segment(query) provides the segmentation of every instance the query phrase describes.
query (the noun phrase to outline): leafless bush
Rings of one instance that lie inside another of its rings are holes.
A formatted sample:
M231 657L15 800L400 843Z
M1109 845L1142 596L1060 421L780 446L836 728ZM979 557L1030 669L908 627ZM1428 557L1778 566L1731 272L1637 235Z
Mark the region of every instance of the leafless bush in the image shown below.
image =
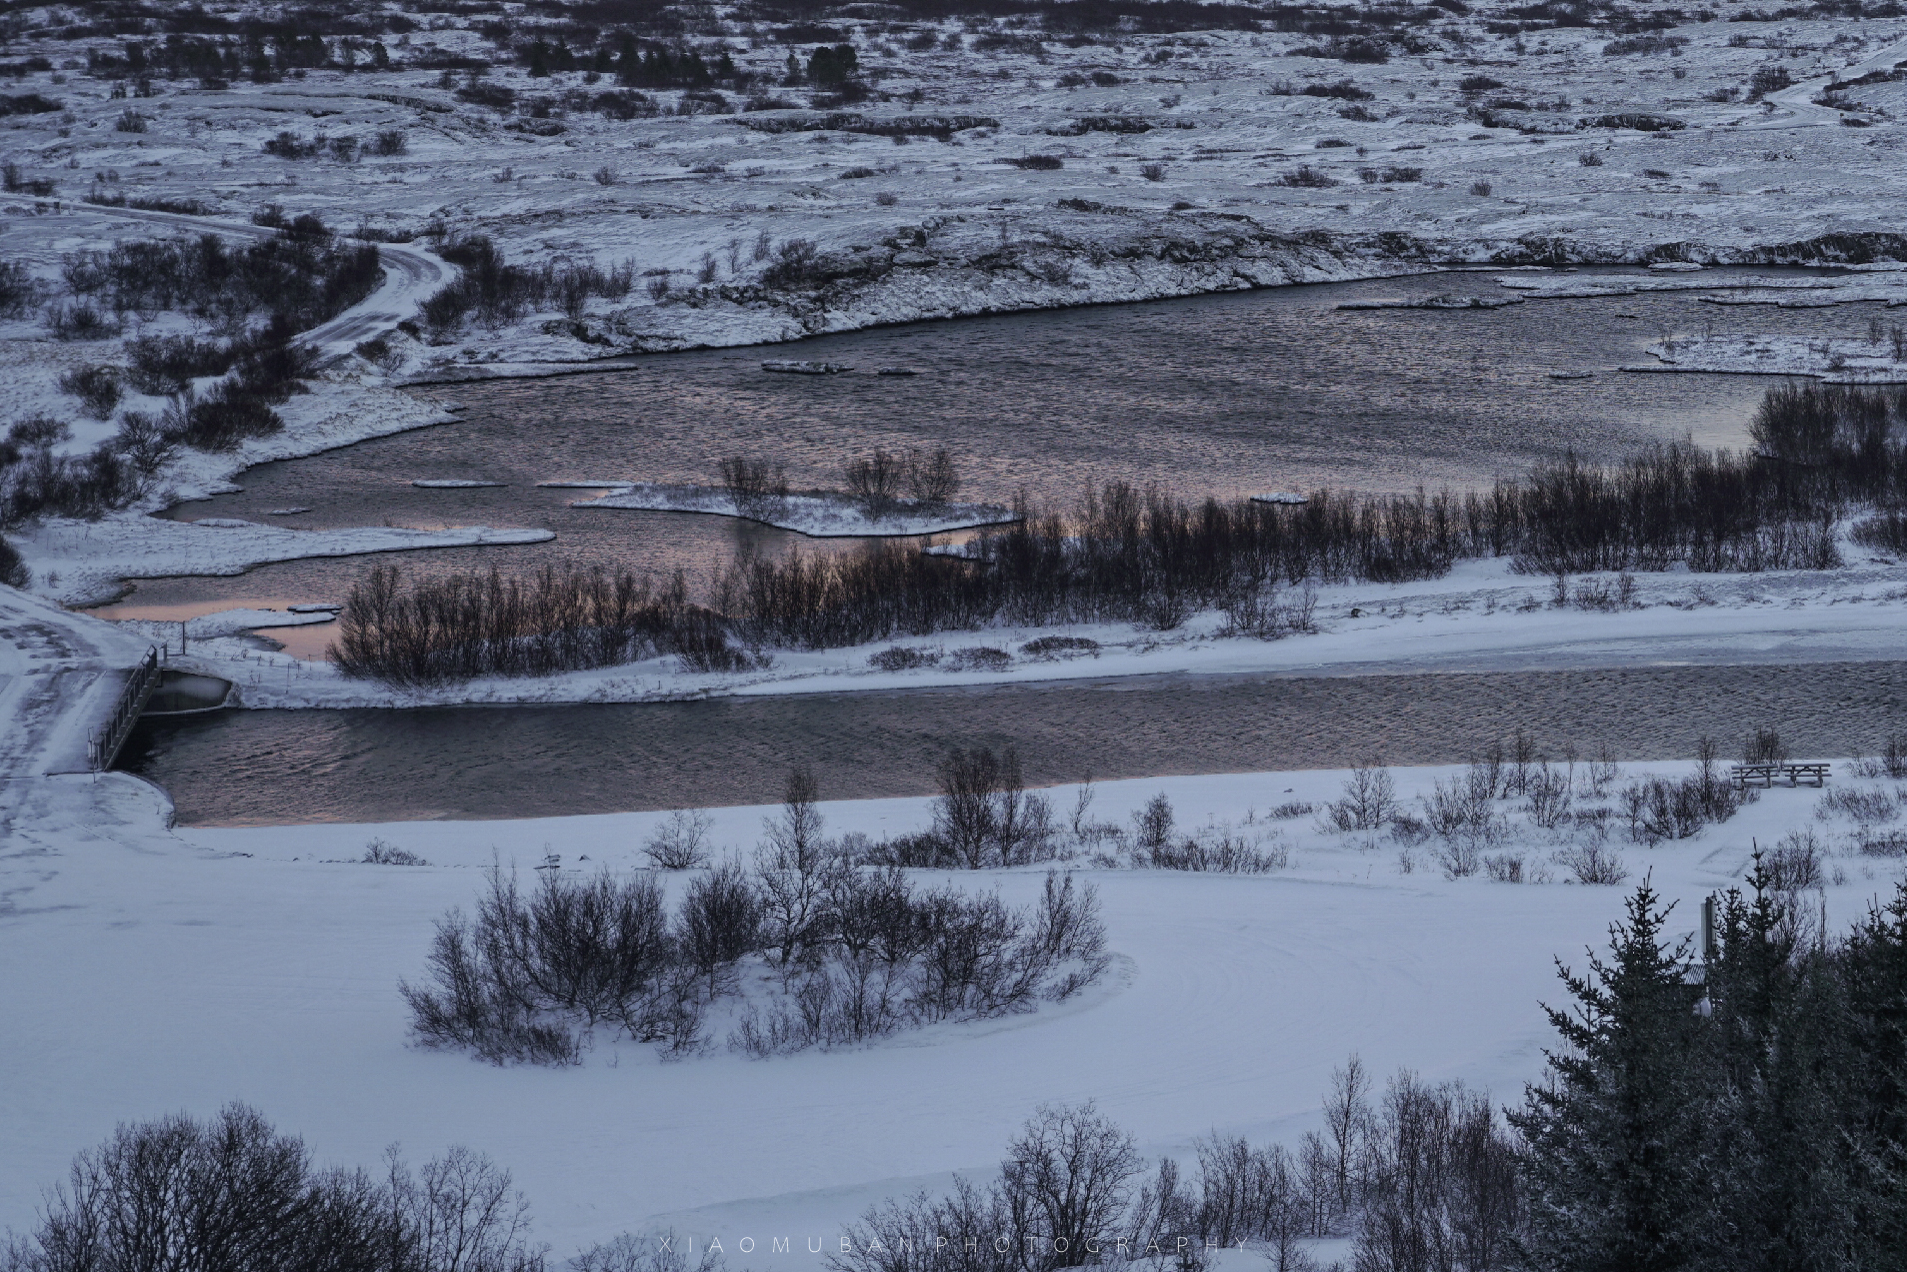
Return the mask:
M1305 801L1287 801L1269 810L1267 816L1279 820L1288 820L1312 815L1316 810L1315 805Z
M1900 803L1894 796L1884 791L1851 787L1841 787L1826 793L1817 803L1816 814L1822 821L1841 816L1864 827L1882 825L1896 821L1900 815Z
M1482 853L1475 839L1467 836L1459 836L1442 841L1434 852L1447 878L1453 879L1473 876L1482 865Z
M1174 832L1175 816L1168 797L1161 791L1133 816L1135 849L1143 856L1149 856L1167 849Z
M682 870L697 868L705 864L708 857L708 833L713 824L713 818L699 810L677 810L652 831L642 850L657 869Z
M885 517L893 511L902 486L904 462L901 458L877 447L870 456L850 460L844 467L845 490L860 504L866 516L876 519Z
M1145 180L1155 182L1162 181L1166 174L1166 168L1162 163L1151 162L1140 165L1139 172Z
M1486 856L1482 862L1488 877L1494 882L1517 883L1524 882L1525 863L1523 854L1514 852L1507 852Z
M727 863L692 880L686 890L678 921L678 943L682 959L708 980L711 994L721 988L720 978L740 960L760 948L763 909L761 897L745 871L736 863Z
M1757 857L1767 874L1769 886L1779 892L1793 892L1820 887L1824 881L1822 867L1826 852L1811 830L1790 831L1775 848Z
M1240 579L1222 599L1221 607L1227 619L1226 634L1242 634L1268 640L1277 639L1293 634L1308 634L1317 631L1314 617L1316 600L1315 588L1308 582L1297 592L1281 596L1274 580L1266 577Z
M1072 653L1084 653L1096 651L1100 648L1099 642L1086 637L1058 636L1044 636L1025 643L1021 648L1021 653L1038 658L1051 658L1057 655Z
M918 894L898 868L870 872L844 867L828 879L824 912L825 938L784 975L788 993L772 1004L747 1011L731 1039L731 1047L761 1057L817 1046L853 1045L933 1021L987 1018L1031 1009L1041 1001L1066 999L1097 979L1106 965L1103 930L1092 888L1076 889L1072 878L1049 874L1041 901L1029 911L1010 910L995 893L972 898L952 886Z
M24 263L11 261L0 261L0 317L15 318L22 316L36 299L38 292L30 273Z
M378 837L367 842L365 853L360 859L361 863L370 864L410 866L421 866L430 864L418 855L390 844Z
M961 482L953 456L947 448L941 447L929 452L910 448L903 465L903 477L909 494L917 503L930 508L941 507L952 501L960 488Z
M1588 885L1619 885L1629 876L1619 852L1597 841L1588 841L1567 846L1555 854L1556 862L1571 872L1577 882Z
M1011 666L1012 658L1006 651L994 647L970 646L953 650L947 657L947 666L953 671L971 671L994 672L1004 671Z
M955 863L970 869L1017 865L1052 857L1054 849L1051 804L1043 795L1025 793L1016 749L1009 744L998 753L985 746L953 750L940 766L938 777L941 793L934 805L934 831Z
M77 1155L66 1186L50 1193L37 1227L0 1255L0 1263L23 1272L77 1272L105 1268L267 1268L282 1272L319 1272L337 1268L403 1269L409 1272L543 1272L545 1256L528 1244L529 1208L508 1175L482 1156L459 1145L413 1172L391 1149L382 1178L362 1169L317 1169L301 1139L277 1133L256 1110L236 1102L203 1123L182 1115L120 1126L106 1143Z
M1434 782L1431 795L1420 797L1429 830L1447 842L1463 839L1480 842L1492 842L1502 834L1505 825L1493 807L1498 784L1497 770L1485 762L1475 762L1463 777Z
M1373 758L1355 766L1344 788L1342 797L1328 806L1327 815L1331 826L1341 832L1381 830L1398 812L1393 779L1381 762Z
M1744 744L1742 754L1743 762L1749 764L1776 764L1785 763L1789 757L1787 749L1775 728L1765 726L1758 728L1748 736Z
M1157 869L1236 874L1261 874L1284 869L1289 863L1289 847L1279 838L1240 832L1230 827L1207 826L1188 837L1166 839L1144 852L1140 863Z
M486 675L521 676L612 665L664 653L676 653L692 671L730 671L756 665L749 655L728 645L726 623L709 611L689 604L682 575L660 590L625 569L612 574L567 565L545 568L529 579L505 578L494 568L486 575L453 574L435 579L416 579L406 593L397 567L374 567L348 592L329 657L345 675L404 685L455 683Z
M721 459L718 466L720 482L740 516L762 519L776 515L789 492L784 467L766 460L737 455Z
M880 671L895 672L935 665L939 660L940 652L901 646L894 646L869 656L869 664Z
M1532 822L1545 829L1554 829L1570 816L1573 783L1565 770L1553 768L1544 761L1530 775L1524 784L1527 810Z
M473 920L454 910L439 922L430 960L430 984L401 986L421 1045L466 1049L491 1062L575 1063L585 1036L597 1024L610 1024L633 1040L657 1042L667 1050L684 1050L696 1044L704 1001L687 967L679 962L660 886L648 877L615 878L607 870L589 879L569 879L557 870L545 870L535 892L526 898L518 890L515 876L493 867Z
M123 395L118 368L102 366L83 366L63 374L58 381L60 389L79 398L83 409L94 419L109 420Z

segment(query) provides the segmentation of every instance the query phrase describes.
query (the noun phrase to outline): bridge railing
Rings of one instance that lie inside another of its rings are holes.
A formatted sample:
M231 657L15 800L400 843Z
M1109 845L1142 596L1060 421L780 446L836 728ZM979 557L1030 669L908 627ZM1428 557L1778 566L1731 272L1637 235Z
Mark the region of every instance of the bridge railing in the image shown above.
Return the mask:
M108 769L125 743L152 693L161 679L161 654L157 646L150 646L144 658L132 671L107 723L92 733L88 743L88 763L94 772Z

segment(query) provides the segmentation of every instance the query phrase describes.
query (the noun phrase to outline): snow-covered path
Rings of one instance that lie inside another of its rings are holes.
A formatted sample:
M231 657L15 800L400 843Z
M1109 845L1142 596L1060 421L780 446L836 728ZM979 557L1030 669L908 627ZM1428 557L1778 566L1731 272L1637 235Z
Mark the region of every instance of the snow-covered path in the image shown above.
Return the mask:
M1776 130L1840 125L1843 113L1831 107L1817 104L1812 99L1834 81L1855 79L1870 72L1892 70L1897 63L1907 58L1907 40L1902 40L1847 68L1837 74L1809 79L1768 95L1764 100L1774 105L1774 112L1763 116L1758 115L1747 122L1747 127Z
M0 586L0 819L21 792L21 784L46 775L88 772L87 743L92 732L111 714L127 672L147 653L147 641L102 621L64 611L56 605L13 588Z
M296 343L317 350L321 365L351 353L358 344L390 331L402 320L413 315L422 301L457 277L459 270L430 252L403 244L379 243L377 247L384 273L380 285L371 295L319 326L298 335ZM175 227L259 240L270 238L278 232L275 228L206 217L135 209L98 206L88 210Z

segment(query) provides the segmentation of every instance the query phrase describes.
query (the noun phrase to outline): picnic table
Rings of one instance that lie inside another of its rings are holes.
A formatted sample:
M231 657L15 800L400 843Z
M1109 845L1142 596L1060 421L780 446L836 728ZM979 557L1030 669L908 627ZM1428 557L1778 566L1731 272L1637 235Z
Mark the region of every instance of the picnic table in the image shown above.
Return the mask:
M1778 779L1792 787L1797 787L1804 782L1816 787L1824 787L1830 767L1828 763L1745 763L1735 765L1730 772L1733 782L1738 789L1746 789L1751 786L1771 789Z

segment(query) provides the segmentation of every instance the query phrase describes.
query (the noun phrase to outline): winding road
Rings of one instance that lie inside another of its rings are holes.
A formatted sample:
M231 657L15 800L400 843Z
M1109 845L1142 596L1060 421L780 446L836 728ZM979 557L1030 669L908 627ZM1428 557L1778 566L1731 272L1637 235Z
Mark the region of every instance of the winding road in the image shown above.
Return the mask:
M299 335L295 343L318 350L321 365L351 353L358 344L393 330L399 322L413 314L419 304L458 276L458 269L429 252L403 244L381 243L377 245L384 280L371 295L325 323ZM268 239L278 232L275 228L206 217L135 209L88 205L90 211L173 227L258 240Z

